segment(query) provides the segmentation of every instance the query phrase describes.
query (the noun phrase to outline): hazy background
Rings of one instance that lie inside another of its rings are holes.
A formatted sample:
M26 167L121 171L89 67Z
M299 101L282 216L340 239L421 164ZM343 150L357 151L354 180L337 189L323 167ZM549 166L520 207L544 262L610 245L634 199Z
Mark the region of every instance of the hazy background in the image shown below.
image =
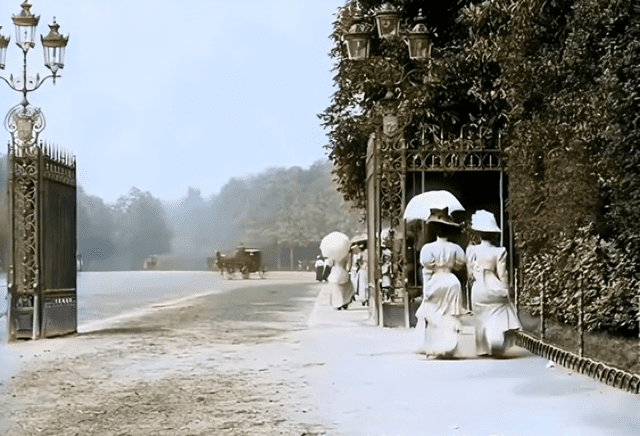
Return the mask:
M268 250L267 262L283 268L297 267L297 261L316 257L318 241L329 231L340 230L352 236L361 227L356 216L351 215L331 181L331 168L323 146L328 142L317 115L326 107L333 92L329 37L337 9L345 0L286 0L237 2L198 0L187 3L167 0L110 1L86 0L32 0L32 13L41 16L36 47L28 53L28 74L46 76L39 35L46 35L55 16L63 35L70 34L64 68L55 86L50 80L29 96L30 103L42 109L48 125L40 137L76 154L78 166L78 249L88 270L140 269L148 255L160 254L162 268L201 269L215 250L230 251L240 242ZM0 33L11 38L3 77L22 74L22 51L16 46L12 15L20 13L20 0L0 2ZM0 114L20 102L19 94L0 84ZM3 195L0 208L6 224L6 155L0 163ZM4 261L9 231L5 223L0 230L0 243Z
M64 71L54 87L50 80L28 98L32 104L42 108L48 124L41 136L77 154L79 182L87 192L113 203L133 186L164 200L176 200L185 195L189 186L198 187L205 198L217 193L230 178L260 172L272 166L307 168L325 155L323 147L328 141L316 115L326 107L332 94L332 63L329 58L331 26L338 6L344 5L344 0L300 0L244 1L195 0L187 3L173 0L31 0L33 14L41 16L36 47L28 53L28 72L46 75L39 36L48 34L48 26L55 15L63 35L70 34ZM22 0L0 1L0 34L12 35L3 76L22 74L22 52L16 45L12 15L20 13ZM0 82L0 115L21 101L20 95Z

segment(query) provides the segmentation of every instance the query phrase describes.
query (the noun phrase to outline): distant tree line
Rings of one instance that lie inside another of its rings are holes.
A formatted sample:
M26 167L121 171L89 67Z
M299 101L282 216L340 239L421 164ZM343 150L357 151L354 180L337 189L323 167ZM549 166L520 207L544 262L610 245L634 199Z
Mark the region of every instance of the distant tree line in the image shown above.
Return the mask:
M167 222L166 213L160 201L152 196L149 192L144 192L134 187L127 194L120 197L115 204L107 204L99 197L88 195L81 186L78 190L77 211L78 233L78 251L82 256L85 268L97 270L135 270L143 268L144 260L150 255L170 252L170 242L173 233Z
M166 202L134 187L112 205L78 187L77 196L77 224L78 252L82 257L86 270L135 270L143 268L144 260L151 255L171 255L198 258L212 256L216 250L224 251L231 250L241 243L259 247L280 243L284 247L302 246L319 240L330 231L342 231L351 235L362 227L357 214L353 214L337 192L331 174L332 166L328 160L313 165L308 169L298 168L272 168L260 174L242 179L234 178L224 185L218 194L204 200L198 188L189 188L186 196L177 202ZM6 178L6 156L2 156L0 163L0 250L3 270L9 258L8 248L10 235Z
M147 192L132 188L129 193L120 197L115 204L107 204L101 198L87 194L80 185L77 191L77 251L82 257L85 266L95 270L119 270L142 269L144 260L150 255L169 252L172 232L167 223L165 211L160 201ZM5 272L10 261L9 244L11 235L8 206L7 167L7 157L3 154L0 158L0 249L1 261L0 268Z
M211 256L217 249L223 252L233 249L241 242L249 246L262 247L279 243L286 247L303 246L312 242L318 242L327 234L333 231L341 231L351 235L363 228L359 213L353 211L337 191L333 180L331 163L327 160L317 162L308 169L298 167L286 168L272 168L252 177L231 179L218 193L207 200L203 199L199 189L190 188L186 197L176 204L166 204L168 218L175 232L173 247L176 253L200 253Z

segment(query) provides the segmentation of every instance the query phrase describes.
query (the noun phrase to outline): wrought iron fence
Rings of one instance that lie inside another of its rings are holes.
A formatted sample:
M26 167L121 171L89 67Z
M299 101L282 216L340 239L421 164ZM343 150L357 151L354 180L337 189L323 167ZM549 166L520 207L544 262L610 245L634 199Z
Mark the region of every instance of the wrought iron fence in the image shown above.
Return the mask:
M585 328L585 307L584 288L578 289L577 304L570 306L572 310L569 314L562 317L557 316L557 310L551 300L551 295L557 295L557 290L550 289L550 280L543 275L538 289L529 289L523 293L521 273L516 275L516 286L515 301L523 328L517 335L517 344L532 352L572 370L589 376L607 384L636 394L640 394L640 338L615 334L605 331L592 331Z

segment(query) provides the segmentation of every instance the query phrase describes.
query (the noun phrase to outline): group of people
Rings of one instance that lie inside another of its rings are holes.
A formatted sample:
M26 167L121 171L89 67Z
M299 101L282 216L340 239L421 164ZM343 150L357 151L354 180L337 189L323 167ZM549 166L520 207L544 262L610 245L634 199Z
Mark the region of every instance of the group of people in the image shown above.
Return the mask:
M356 240L352 241L345 235L339 232L333 232L325 237L320 245L323 256L331 261L331 269L326 281L331 285L331 305L338 310L345 310L352 302L358 302L364 306L369 304L369 292L367 266L367 252L365 240ZM318 256L316 279L320 276L320 256Z
M492 242L501 232L492 213L484 210L477 210L471 218L471 229L477 234L477 243L468 245L466 251L459 245L453 242L460 230L461 225L456 223L446 209L432 209L426 222L432 241L421 247L419 260L422 268L423 295L421 303L416 313L417 323L416 330L419 337L418 351L434 357L455 357L458 350L460 334L470 319L475 335L475 355L502 356L507 349L514 345L515 331L521 327L510 295L506 249ZM331 305L338 310L345 310L352 302L359 301L363 306L369 303L366 244L362 243L351 243L345 235L335 232L326 237L321 245L323 253L331 264L330 273L326 275L326 261L319 256L316 265L316 280L328 281L331 286ZM391 287L390 272L385 273L384 264L390 264L390 253L387 260L383 257L381 286L383 290ZM463 282L470 290L470 298L463 290Z
M515 331L520 328L515 308L510 299L508 282L506 249L495 245L491 240L501 232L492 213L480 209L472 216L471 229L476 232L480 240L479 244L469 245L465 251L458 245L449 240L460 227L451 217L446 209L432 209L427 222L429 229L436 237L435 241L425 244L420 252L423 280L423 293L422 302L416 313L418 331L420 344L419 351L433 357L452 357L457 349L462 315L471 315L476 336L476 355L500 356L513 344ZM471 285L470 305L463 302L463 289L460 278L466 276Z

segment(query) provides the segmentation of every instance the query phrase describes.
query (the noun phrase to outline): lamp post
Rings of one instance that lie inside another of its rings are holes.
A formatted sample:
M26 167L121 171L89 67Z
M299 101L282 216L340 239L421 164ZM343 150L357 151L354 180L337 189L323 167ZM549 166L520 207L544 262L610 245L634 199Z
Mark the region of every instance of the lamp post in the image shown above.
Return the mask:
M31 13L31 4L25 0L21 5L20 13L11 17L15 28L16 44L23 52L23 70L21 74L0 78L13 90L22 94L22 101L8 111L4 125L11 135L8 157L9 211L11 232L10 245L10 261L7 284L8 311L7 316L9 338L38 338L42 332L46 336L74 331L77 326L75 260L70 271L70 257L76 252L75 205L75 158L52 148L38 145L38 136L45 126L45 119L40 109L29 104L28 94L36 90L50 77L55 84L58 73L64 66L65 51L69 36L60 36L59 27L54 18L48 34L40 38L44 53L44 64L52 73L44 77L29 75L27 71L27 55L36 44L36 29L41 17ZM11 37L0 34L0 70L5 68L7 50Z
M388 309L390 314L395 310L390 302L384 302L380 290L380 274L376 268L380 265L381 242L379 236L383 226L389 226L401 237L390 241L387 246L391 250L396 273L391 287L402 292L405 327L410 327L410 297L407 289L405 276L406 230L402 214L406 198L407 148L404 133L412 118L402 91L403 84L418 89L433 80L431 56L431 33L425 24L425 18L420 9L412 25L409 20L402 20L402 10L388 2L373 10L369 17L365 17L358 2L353 2L351 12L351 21L345 29L342 40L346 50L347 68L355 68L369 86L371 107L367 110L366 118L375 128L368 142L366 164L368 240L368 261L373 273L369 274L369 283L377 290L373 295L374 300L371 306L379 325L386 325L385 314ZM377 40L382 47L386 41L394 45L399 40L407 44L409 62L404 65L386 57L372 54L379 44L371 44Z
M31 11L31 4L26 0L22 3L20 14L11 16L15 27L16 45L23 51L23 71L21 75L15 76L11 74L8 79L0 75L0 77L13 90L22 93L23 97L22 102L10 110L5 119L5 126L11 134L15 144L23 147L37 142L37 135L45 127L45 120L40 110L29 105L27 98L28 93L35 91L50 77L55 83L59 70L64 68L64 61L65 51L69 36L63 36L58 32L59 26L54 18L47 36L41 36L41 42L44 52L44 64L52 73L42 78L38 74L34 77L27 73L27 56L30 49L35 47L35 41L36 29L41 17L34 15ZM6 52L11 38L0 34L0 70L5 68Z

